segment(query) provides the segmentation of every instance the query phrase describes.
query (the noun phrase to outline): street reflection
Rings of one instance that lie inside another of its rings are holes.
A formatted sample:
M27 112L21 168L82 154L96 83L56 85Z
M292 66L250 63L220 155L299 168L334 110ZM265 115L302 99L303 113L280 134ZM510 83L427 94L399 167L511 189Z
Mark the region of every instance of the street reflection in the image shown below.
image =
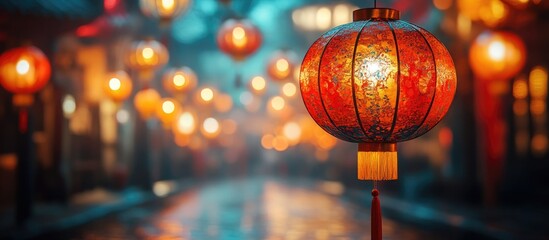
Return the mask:
M325 190L325 184L311 184L306 182L270 179L233 180L213 183L196 187L160 202L156 201L83 226L69 233L53 238L86 239L270 239L370 239L369 204L359 205L347 201L339 191L335 194ZM384 239L432 239L434 235L385 218L383 222L384 232Z

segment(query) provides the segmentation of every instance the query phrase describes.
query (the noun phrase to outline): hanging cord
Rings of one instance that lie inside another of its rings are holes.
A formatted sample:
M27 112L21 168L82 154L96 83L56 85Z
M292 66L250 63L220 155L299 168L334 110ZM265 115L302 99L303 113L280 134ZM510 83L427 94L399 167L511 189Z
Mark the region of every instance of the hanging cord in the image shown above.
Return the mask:
M377 0L374 0L374 8L377 8Z
M381 214L380 201L378 197L379 193L378 189L377 188L378 183L374 179L373 184L374 185L371 195L372 193L373 200L372 198L371 213L371 239L374 240L382 240L382 221Z

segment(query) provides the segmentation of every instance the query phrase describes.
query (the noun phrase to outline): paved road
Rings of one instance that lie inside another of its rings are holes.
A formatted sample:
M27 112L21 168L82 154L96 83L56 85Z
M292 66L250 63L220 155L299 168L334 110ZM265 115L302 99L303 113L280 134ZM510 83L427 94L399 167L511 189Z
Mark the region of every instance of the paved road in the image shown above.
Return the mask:
M201 240L214 239L228 240L239 239L369 239L369 210L367 206L360 206L347 201L335 194L329 194L312 187L285 181L249 179L213 183L194 188L166 199L124 211L90 223L68 232L58 233L42 237L42 239L197 239ZM384 239L440 239L434 233L416 229L384 218Z

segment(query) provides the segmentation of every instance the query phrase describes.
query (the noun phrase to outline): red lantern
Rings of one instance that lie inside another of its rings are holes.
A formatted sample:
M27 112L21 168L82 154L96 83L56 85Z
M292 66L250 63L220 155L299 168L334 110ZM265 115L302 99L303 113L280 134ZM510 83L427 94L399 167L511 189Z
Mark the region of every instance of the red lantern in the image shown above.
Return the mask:
M524 66L526 59L526 49L524 44L520 37L513 33L509 32L484 32L476 38L470 48L469 57L471 68L477 77L487 80L507 80L511 78L521 71Z
M132 83L130 78L128 74L124 71L117 71L108 74L105 79L104 88L107 95L114 101L119 103L125 101L130 95L132 91Z
M50 79L51 71L50 63L42 51L33 46L26 46L22 47L16 48L7 51L0 56L0 84L8 91L15 94L32 94L44 87Z
M222 24L217 35L217 42L220 50L229 55L235 60L240 61L252 54L259 48L262 42L262 38L261 31L248 20L243 20L229 19Z
M279 51L274 54L269 60L267 64L267 72L269 76L272 80L279 81L283 81L287 80L292 76L292 72L294 69L294 60L291 54L281 51Z
M142 80L152 80L153 75L155 70L164 66L168 62L169 58L169 53L165 46L161 43L155 40L151 39L146 39L146 40L134 42L130 47L128 53L126 60L127 65L132 69L138 71Z
M397 162L396 143L419 137L436 125L446 113L452 101L456 88L456 73L452 59L445 47L429 32L419 27L399 19L398 10L373 8L356 10L353 14L354 22L336 27L322 36L311 46L303 60L300 78L302 96L307 109L312 117L325 131L342 140L359 143L358 152L358 178L362 180L388 180L397 179ZM380 224L372 228L372 239L381 239ZM379 203L377 196L378 192L374 189L374 209ZM374 211L372 217L379 213Z

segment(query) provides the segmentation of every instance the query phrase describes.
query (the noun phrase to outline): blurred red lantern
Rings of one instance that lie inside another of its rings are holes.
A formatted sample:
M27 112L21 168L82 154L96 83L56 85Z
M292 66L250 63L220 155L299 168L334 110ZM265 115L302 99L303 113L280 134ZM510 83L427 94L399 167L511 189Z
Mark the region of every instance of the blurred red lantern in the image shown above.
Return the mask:
M144 79L151 79L154 72L153 71L163 66L168 62L169 58L169 54L165 46L161 43L155 40L151 39L146 39L146 40L134 42L131 46L128 53L126 61L128 66L132 69L139 71Z
M259 48L262 42L262 37L261 33L257 27L253 25L250 21L246 20L229 19L222 24L217 35L217 42L221 51L229 55L235 60L240 61L252 54Z
M179 103L174 99L170 98L162 98L158 103L156 110L157 117L159 118L165 128L170 128L179 115L181 111L181 107Z
M110 98L116 102L121 102L127 99L131 93L132 89L132 82L128 74L124 71L117 71L107 75L104 86L105 92Z
M46 85L50 78L51 72L51 67L49 61L41 50L33 46L25 46L9 50L0 55L0 84L7 90L12 93L20 95L30 95L41 89ZM29 104L26 100L24 105Z
M172 69L168 71L164 74L163 81L163 85L165 89L173 94L180 94L185 93L192 89L196 86L197 82L197 76L191 68L187 67L181 67L183 68Z
M489 80L508 80L520 72L524 66L526 59L526 49L524 44L520 37L510 32L501 32L503 31L493 32L488 31L482 33L476 38L471 46L469 53L469 59L471 68L476 76L482 79Z
M292 76L292 72L294 69L294 61L290 54L282 51L279 51L274 53L272 57L269 60L267 64L267 72L269 76L272 80L278 81L282 81L287 80Z
M353 14L354 22L336 27L322 36L311 46L303 60L300 78L302 96L307 109L312 117L325 131L342 140L359 143L358 152L358 178L362 180L388 180L397 179L397 163L396 142L404 141L419 137L436 125L446 113L452 101L456 88L456 74L454 65L450 55L444 46L430 33L419 27L399 19L398 10L373 8L356 10ZM381 232L378 193L375 189L372 193L374 197L372 219L378 219L372 221L372 239L381 239Z
M138 91L134 98L134 106L142 118L147 119L152 117L155 113L161 98L158 92L152 88L149 88Z
M158 18L162 20L170 20L178 16L182 13L186 11L189 7L191 3L191 0L140 0L139 5L142 12L145 16Z

